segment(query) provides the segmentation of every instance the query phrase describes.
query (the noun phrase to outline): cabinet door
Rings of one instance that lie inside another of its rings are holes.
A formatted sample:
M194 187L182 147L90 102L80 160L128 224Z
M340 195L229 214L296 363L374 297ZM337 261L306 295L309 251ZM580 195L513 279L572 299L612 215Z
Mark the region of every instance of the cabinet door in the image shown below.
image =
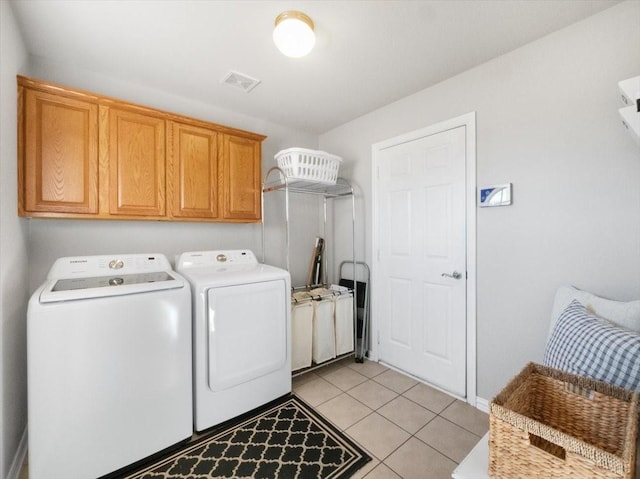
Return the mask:
M217 133L212 130L176 122L172 122L172 145L170 155L168 175L170 179L171 189L169 198L172 217L210 219L218 217L218 158Z
M19 185L24 196L24 209L28 212L50 212L98 214L98 152L97 148L98 132L98 109L96 104L37 91L25 89L24 130L24 144L21 148L24 153L24 184Z
M113 215L165 216L165 119L145 115L125 110L110 108L109 113L109 190L110 204L109 213Z
M224 219L256 221L261 218L261 145L259 141L222 134L221 181L220 187L222 194L222 215Z

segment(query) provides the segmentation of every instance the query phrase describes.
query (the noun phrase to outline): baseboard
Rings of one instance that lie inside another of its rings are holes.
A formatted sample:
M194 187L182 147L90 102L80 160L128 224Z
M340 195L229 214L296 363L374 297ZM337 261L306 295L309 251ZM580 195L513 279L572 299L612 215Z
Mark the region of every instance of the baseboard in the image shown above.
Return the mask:
M20 441L10 469L8 473L7 479L19 479L22 466L26 458L27 454L28 444L27 428L26 425L23 434Z
M488 414L490 410L489 405L489 400L480 397L476 397L476 408Z

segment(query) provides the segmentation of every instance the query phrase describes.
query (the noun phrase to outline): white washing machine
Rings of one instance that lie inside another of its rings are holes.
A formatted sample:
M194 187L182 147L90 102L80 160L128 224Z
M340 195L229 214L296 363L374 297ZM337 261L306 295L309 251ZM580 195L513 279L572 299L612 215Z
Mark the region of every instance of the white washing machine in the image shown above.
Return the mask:
M176 270L189 280L192 285L194 353L194 424L196 431L201 431L240 415L291 392L290 301L290 277L287 271L269 265L259 264L251 250L226 250L182 253L176 260Z
M192 436L191 306L189 283L173 271L166 257L156 254L135 255L97 256L61 258L54 263L45 282L32 295L28 308L28 407L29 479L88 479L105 475L178 443Z

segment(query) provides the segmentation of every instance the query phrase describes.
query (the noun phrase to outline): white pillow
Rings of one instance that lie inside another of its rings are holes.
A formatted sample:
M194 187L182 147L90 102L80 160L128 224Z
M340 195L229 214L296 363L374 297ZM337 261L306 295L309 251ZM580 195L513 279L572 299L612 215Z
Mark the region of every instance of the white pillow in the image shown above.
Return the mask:
M640 333L640 300L625 302L611 300L599 297L591 293L567 285L559 288L556 293L552 309L551 318L548 337L550 336L559 317L562 313L573 300L576 300L595 315L608 320L617 325Z

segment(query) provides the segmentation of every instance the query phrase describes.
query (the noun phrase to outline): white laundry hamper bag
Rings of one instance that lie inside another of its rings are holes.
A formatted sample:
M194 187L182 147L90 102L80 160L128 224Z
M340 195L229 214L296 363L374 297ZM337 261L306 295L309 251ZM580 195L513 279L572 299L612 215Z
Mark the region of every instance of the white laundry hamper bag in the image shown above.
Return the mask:
M312 360L312 345L314 308L312 302L310 301L303 303L296 303L292 304L291 328L292 346L292 351L291 366L293 371L311 366Z
M341 355L354 351L354 337L353 308L353 294L346 294L334 297L335 333L336 355Z
M313 325L312 358L316 364L332 359L336 357L335 340L334 303L333 299L324 299L319 301L312 301L314 310Z

